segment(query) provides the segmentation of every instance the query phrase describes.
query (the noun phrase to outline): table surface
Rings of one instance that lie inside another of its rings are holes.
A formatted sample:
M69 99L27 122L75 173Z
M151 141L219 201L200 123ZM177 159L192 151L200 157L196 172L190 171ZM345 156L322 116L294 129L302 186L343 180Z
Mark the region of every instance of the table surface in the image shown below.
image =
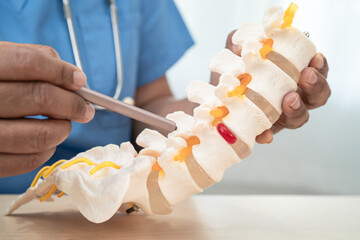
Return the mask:
M158 240L167 239L259 239L263 240L300 239L324 239L328 240L335 239L343 240L350 239L360 239L360 196L254 196L232 195L197 195L176 206L172 214L163 216L128 216L117 214L108 221L101 224L95 224L88 221L78 212L70 198L65 196L52 202L45 202L33 201L17 210L12 216L4 216L5 207L18 195L0 195L0 239L90 239L154 239Z

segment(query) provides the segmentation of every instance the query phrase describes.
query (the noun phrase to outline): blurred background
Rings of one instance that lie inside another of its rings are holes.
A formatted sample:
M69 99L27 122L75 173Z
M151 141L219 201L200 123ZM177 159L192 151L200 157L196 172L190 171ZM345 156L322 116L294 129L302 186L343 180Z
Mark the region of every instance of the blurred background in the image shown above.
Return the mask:
M295 15L294 26L310 33L310 38L316 45L319 51L327 57L330 68L328 80L332 90L332 94L326 106L310 112L310 121L302 128L295 130L285 130L275 136L273 143L269 145L262 145L256 144L251 156L227 170L222 181L204 192L208 194L360 194L360 145L359 141L360 129L360 46L360 29L358 25L360 13L360 1L356 0L339 1L335 0L298 0L299 9ZM173 92L177 98L185 98L185 89L190 80L198 80L209 81L210 74L207 65L211 58L224 47L225 41L228 33L237 28L243 23L249 21L262 22L263 13L270 6L276 5L286 9L291 1L277 0L254 0L250 1L240 0L175 0L191 32L196 44L169 72L168 76Z

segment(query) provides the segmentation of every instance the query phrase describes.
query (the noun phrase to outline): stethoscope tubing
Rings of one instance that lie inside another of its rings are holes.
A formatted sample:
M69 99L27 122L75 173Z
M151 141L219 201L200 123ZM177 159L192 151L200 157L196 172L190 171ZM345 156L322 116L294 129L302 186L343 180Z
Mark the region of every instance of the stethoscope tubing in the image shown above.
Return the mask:
M116 0L109 0L110 8L110 15L112 27L113 38L115 53L116 64L117 76L117 86L113 98L118 100L120 97L123 85L123 75L122 58L121 49L120 36L117 11ZM81 61L80 52L78 46L78 42L74 27L70 3L70 0L62 0L63 4L64 14L67 24L69 34L73 53L76 65L79 69L83 70L83 66ZM95 110L105 110L105 108L94 104ZM88 83L84 86L91 89Z

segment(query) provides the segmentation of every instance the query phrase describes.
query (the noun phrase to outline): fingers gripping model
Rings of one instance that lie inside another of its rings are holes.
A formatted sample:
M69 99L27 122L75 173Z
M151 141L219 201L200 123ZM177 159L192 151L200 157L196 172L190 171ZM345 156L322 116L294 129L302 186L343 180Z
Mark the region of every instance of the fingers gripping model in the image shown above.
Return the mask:
M166 117L176 123L177 129L166 137L154 130L146 129L137 137L137 143L144 148L138 154L128 141L119 146L111 144L104 147L96 147L80 154L69 160L62 160L41 169L28 190L11 204L8 209L9 214L32 199L49 200L55 192L59 198L65 193L71 197L80 211L89 221L100 223L109 219L119 210L129 212L140 209L147 214L167 214L171 212L171 207L221 180L225 170L235 163L239 162L250 154L255 142L255 137L271 127L278 119L282 112L282 99L288 92L296 90L301 71L307 66L316 53L315 45L299 30L291 26L297 6L292 3L287 11L274 7L266 11L263 24L246 23L233 34L232 42L242 48L241 58L225 48L209 64L210 69L221 74L219 84L215 86L199 81L191 82L187 89L188 100L201 104L194 111L194 117L181 112L174 112Z

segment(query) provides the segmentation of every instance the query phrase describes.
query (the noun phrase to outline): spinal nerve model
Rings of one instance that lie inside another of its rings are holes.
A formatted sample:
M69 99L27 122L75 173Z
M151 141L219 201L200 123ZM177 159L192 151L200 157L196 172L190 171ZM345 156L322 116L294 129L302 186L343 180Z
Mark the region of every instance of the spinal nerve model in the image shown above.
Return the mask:
M138 153L128 141L119 146L111 144L103 147L96 147L82 153L69 160L61 160L40 170L28 190L9 206L7 213L10 214L22 205L34 199L49 201L55 193L59 198L65 194L69 195L82 214L90 221L100 223L108 220L118 211L129 213L136 211L142 211L147 214L167 214L171 212L174 205L220 181L226 169L245 158L250 154L255 142L255 137L271 127L277 120L282 112L281 105L283 97L289 92L296 90L301 71L307 66L316 52L315 46L303 32L293 27L292 23L297 6L293 2L285 12L280 8L274 7L267 10L264 17L263 24L247 23L240 27L233 36L233 43L242 46L241 58L225 48L209 64L210 70L221 74L219 84L215 86L199 81L191 82L187 89L187 96L190 101L200 104L194 111L193 117L182 112L171 113L166 117L176 123L177 129L166 137L154 130L146 129L137 137L137 144L144 148Z

